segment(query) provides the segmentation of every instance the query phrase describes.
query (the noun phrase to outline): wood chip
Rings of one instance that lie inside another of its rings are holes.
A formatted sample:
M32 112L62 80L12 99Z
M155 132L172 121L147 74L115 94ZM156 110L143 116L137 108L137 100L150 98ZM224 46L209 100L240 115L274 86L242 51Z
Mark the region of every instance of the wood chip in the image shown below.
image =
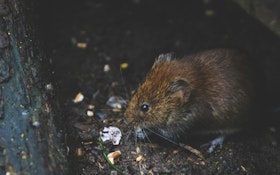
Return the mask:
M204 156L202 154L199 150L196 149L191 147L191 146L180 143L179 142L179 146L187 150L195 155L200 158L204 160L205 160Z
M245 172L247 172L247 169L242 165L241 164L241 169Z

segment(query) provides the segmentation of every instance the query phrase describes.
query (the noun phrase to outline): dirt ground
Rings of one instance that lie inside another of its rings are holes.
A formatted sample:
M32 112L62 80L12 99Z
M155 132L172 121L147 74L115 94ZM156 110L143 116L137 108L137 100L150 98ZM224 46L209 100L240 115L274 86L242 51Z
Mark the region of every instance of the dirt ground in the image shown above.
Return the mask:
M209 154L199 147L200 142L190 140L185 142L200 151L206 159L202 159L183 148L164 141L151 140L151 143L138 141L125 122L123 116L124 108L117 110L106 104L107 100L112 96L119 96L128 101L132 93L144 79L145 75L151 67L154 60L160 53L173 52L180 56L211 48L224 47L238 48L248 53L254 60L260 64L267 79L266 85L268 89L265 93L269 98L268 105L271 112L279 106L280 88L278 78L280 73L278 60L280 56L280 40L265 27L256 20L249 16L236 5L229 1L219 0L214 1L182 0L169 1L165 0L125 0L121 1L87 0L74 1L74 0L47 1L39 0L38 5L38 24L42 38L45 43L48 57L51 67L48 71L53 73L50 79L55 88L55 95L53 100L57 103L56 122L57 128L65 145L66 152L68 156L70 174L117 174L116 170L107 161L103 155L118 150L122 153L115 160L115 166L124 174L252 174L268 175L280 174L280 160L279 113L275 112L273 122L252 134L241 134L228 138L221 149L216 149L213 153ZM107 126L119 127L123 135L119 145L114 145L110 142L100 143L98 139L100 131ZM74 103L73 100L79 92L85 96L81 102ZM267 113L266 119L272 115Z

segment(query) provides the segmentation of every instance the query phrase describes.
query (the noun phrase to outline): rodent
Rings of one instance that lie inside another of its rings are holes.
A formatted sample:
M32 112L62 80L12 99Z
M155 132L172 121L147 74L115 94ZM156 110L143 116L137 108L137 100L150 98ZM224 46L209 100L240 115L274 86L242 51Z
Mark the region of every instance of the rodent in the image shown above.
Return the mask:
M255 91L252 70L244 54L236 50L228 49L212 49L183 57L182 59L176 59L172 58L171 54L163 54L158 57L154 63L144 82L136 91L129 102L124 115L127 121L135 127L143 129L151 129L155 132L169 138L177 138L189 134L231 134L243 128L246 122L255 114L250 113L254 109Z

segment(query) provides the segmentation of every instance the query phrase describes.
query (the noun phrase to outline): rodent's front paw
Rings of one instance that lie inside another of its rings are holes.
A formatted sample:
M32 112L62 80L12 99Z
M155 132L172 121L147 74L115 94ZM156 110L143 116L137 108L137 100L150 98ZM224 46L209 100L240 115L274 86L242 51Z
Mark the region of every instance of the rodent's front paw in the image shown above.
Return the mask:
M144 129L139 128L141 127L136 127L138 128L135 128L135 134L137 138L141 139L145 139L146 136L143 130Z
M225 137L225 136L222 135L218 137L208 143L201 145L201 147L206 147L210 146L209 147L207 151L208 153L212 153L217 146L220 145L220 149L222 148Z

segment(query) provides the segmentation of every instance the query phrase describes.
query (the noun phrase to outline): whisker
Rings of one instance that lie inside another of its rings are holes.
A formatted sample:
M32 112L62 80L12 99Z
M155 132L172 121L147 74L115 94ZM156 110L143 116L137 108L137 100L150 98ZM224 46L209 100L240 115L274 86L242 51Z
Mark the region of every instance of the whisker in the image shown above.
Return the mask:
M166 137L159 133L154 131L154 130L148 128L144 128L146 129L158 136L175 145L185 149L186 150L190 152L200 158L204 160L205 160L205 159L202 153L198 150L188 145L180 143L174 142L176 141L169 139L171 138Z
M125 145L127 143L131 135L133 130L129 129L129 130L126 137L125 138L124 143L125 141Z
M154 130L148 128L144 128L156 135L171 143L175 145L179 146L179 144L173 140L169 139L171 138L166 137L159 133L154 131Z
M205 159L202 153L198 150L190 146L179 142L179 143L157 132L152 129L145 127L143 128L145 129L141 129L142 132L144 136L143 138L145 138L149 141L148 142L152 144L152 142L149 137L145 130L146 130L165 140L169 142L186 150L195 155L203 160L205 160ZM131 137L131 132L134 131L135 139L135 145L138 145L137 140L138 138L137 133L135 129L131 128L134 125L128 125L134 122L132 121L128 123L126 123L129 127L129 132L127 137L125 141L126 143L128 139L130 135ZM171 133L174 131L172 130L168 130L169 133Z
M148 141L148 142L152 144L152 142L149 137L145 131L146 130L142 130L143 133L145 137ZM145 127L145 129L146 129L146 128Z
M134 141L137 146L137 140L138 138L137 133L134 127L133 128L134 124L132 124L136 121L133 120L129 122L126 120L124 120L125 123L128 127L129 132L127 137L126 138L126 142L129 138L129 137L133 135L134 137Z

